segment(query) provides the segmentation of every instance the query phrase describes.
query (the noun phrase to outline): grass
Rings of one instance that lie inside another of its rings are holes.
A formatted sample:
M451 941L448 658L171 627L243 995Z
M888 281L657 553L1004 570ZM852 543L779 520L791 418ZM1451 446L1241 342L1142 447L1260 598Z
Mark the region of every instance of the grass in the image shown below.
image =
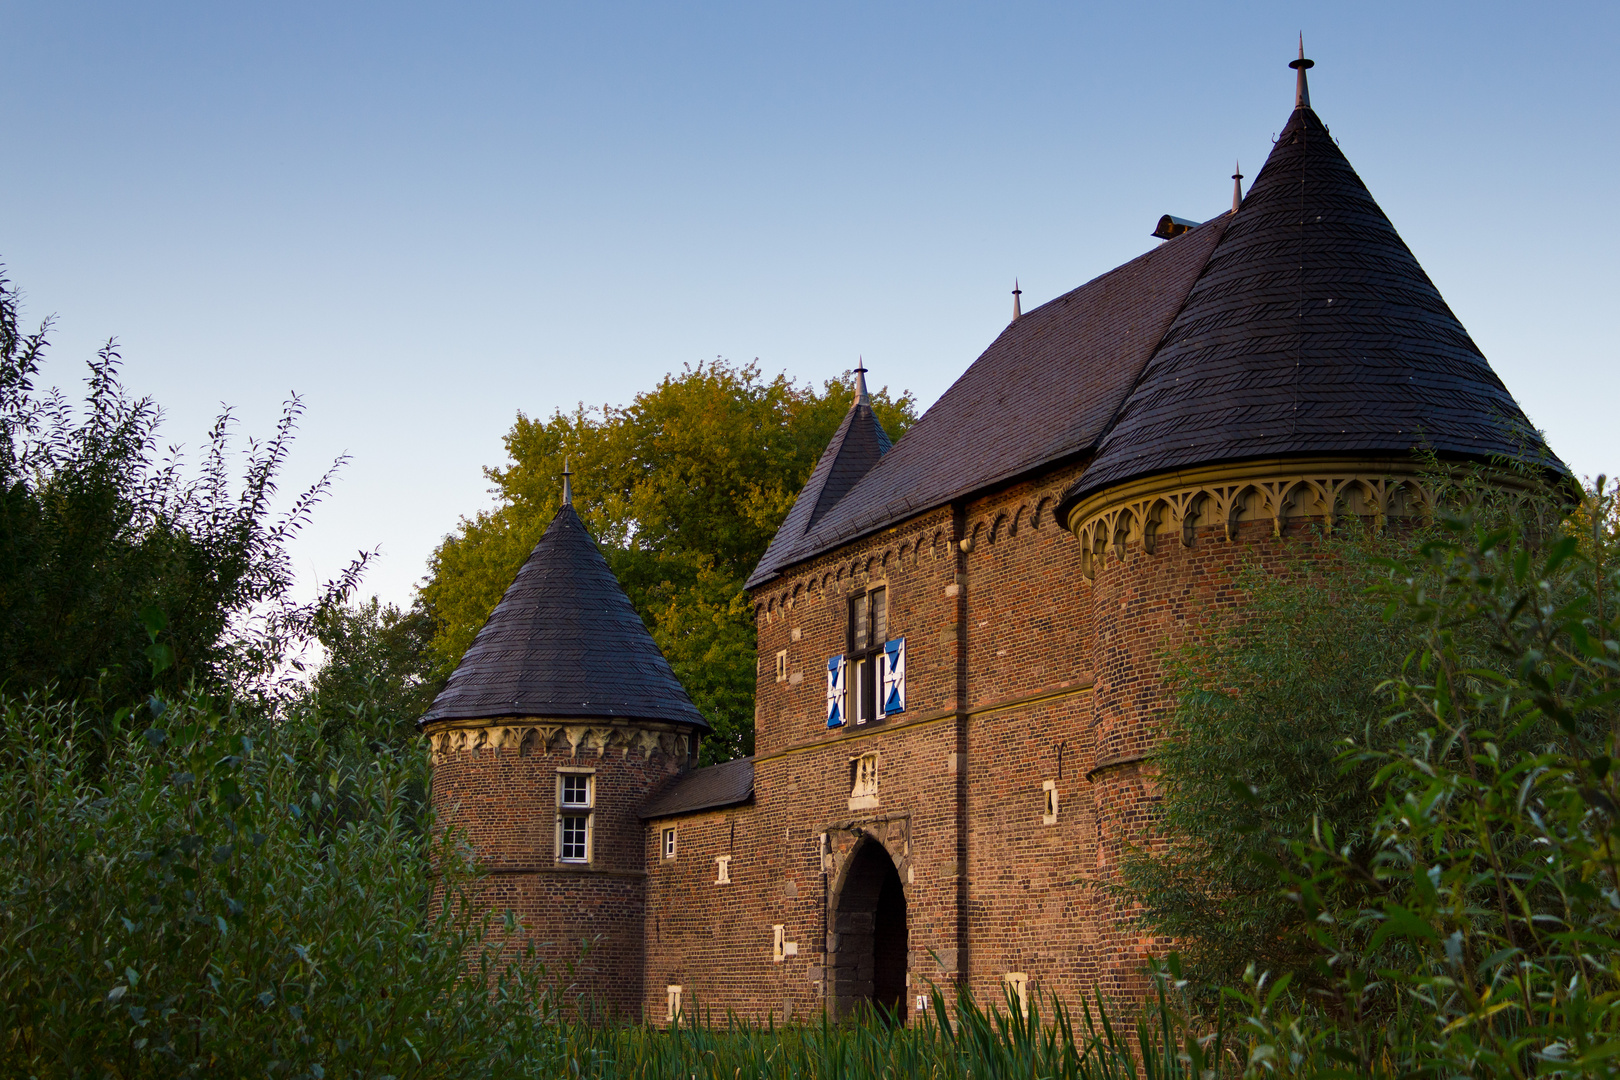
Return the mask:
M1155 1023L1144 1014L1128 1039L1112 1026L1100 1006L1083 1005L1078 1020L1056 998L1031 1003L1026 1017L1011 1000L984 1008L965 995L950 1006L935 989L930 1008L910 1027L895 1026L871 1011L855 1019L780 1026L743 1022L730 1012L721 1020L695 1010L670 1028L566 1024L536 1046L541 1056L525 1062L537 1075L636 1080L689 1077L695 1080L749 1080L907 1078L984 1078L1023 1077L1056 1080L1180 1080L1199 1077L1209 1068L1204 1047L1190 1038L1179 1044L1168 1018ZM1163 1007L1152 1015L1168 1017Z

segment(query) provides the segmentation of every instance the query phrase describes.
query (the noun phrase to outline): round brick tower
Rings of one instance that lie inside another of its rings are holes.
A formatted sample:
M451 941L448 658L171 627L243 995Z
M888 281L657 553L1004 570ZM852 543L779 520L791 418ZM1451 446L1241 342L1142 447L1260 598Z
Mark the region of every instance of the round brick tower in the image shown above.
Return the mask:
M1161 721L1173 706L1163 668L1165 654L1198 635L1218 608L1240 603L1235 581L1243 564L1275 565L1303 553L1302 546L1352 516L1374 527L1427 512L1433 501L1414 450L1425 446L1442 460L1484 462L1505 457L1566 475L1437 291L1310 106L1301 52L1294 110L1252 188L1232 212L1196 228L1221 230L1204 270L1122 405L1084 473L1059 504L1059 516L1079 540L1082 569L1092 583L1095 763L1091 773L1097 816L1099 877L1111 879L1127 841L1140 838L1150 823L1154 793L1151 754ZM1135 971L1153 947L1114 918L1110 952L1116 973Z
M640 1013L644 943L645 876L641 808L651 795L695 761L698 738L708 730L575 512L565 476L563 505L420 724L432 748L432 804L441 824L465 830L484 874L478 883L478 900L499 917L509 911L522 922L514 947L531 942L552 971L572 962L579 970L571 981L584 999L632 1018Z

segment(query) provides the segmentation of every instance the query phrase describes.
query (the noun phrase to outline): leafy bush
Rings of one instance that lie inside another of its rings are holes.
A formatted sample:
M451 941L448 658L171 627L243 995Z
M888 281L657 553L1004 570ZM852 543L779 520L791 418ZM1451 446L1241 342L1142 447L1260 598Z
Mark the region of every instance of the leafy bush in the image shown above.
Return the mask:
M1443 519L1443 533L1406 561L1393 562L1383 591L1392 615L1409 617L1421 630L1420 646L1388 684L1398 708L1388 721L1417 729L1391 750L1355 746L1346 761L1376 765L1375 788L1383 794L1372 860L1354 859L1328 826L1295 843L1282 875L1313 927L1318 975L1329 989L1301 1009L1276 996L1269 1007L1253 1009L1260 1059L1306 1073L1332 1068L1400 1074L1414 1070L1473 1075L1613 1075L1620 1071L1620 780L1614 767L1620 723L1620 564L1615 501L1601 479L1567 532L1550 540L1534 528L1501 527L1476 509ZM1367 903L1349 910L1331 901L1345 882L1370 894ZM1389 942L1401 945L1404 964L1379 963ZM1484 666L1469 659L1482 643L1497 662ZM1263 1004L1251 974L1250 1005Z
M40 1076L485 1076L491 1069L512 1073L560 999L541 967L500 963L486 925L465 902L471 858L445 830L429 830L419 798L425 765L420 750L328 745L298 717L266 730L216 712L198 696L154 706L147 725L125 710L110 725L120 734L99 778L87 780L76 745L87 725L72 707L35 698L5 700L0 738L0 813L0 1074Z
M1190 983L1207 1004L1222 984L1239 978L1251 962L1270 972L1309 976L1313 949L1304 913L1279 889L1274 861L1282 844L1309 836L1313 821L1332 823L1343 843L1358 851L1367 843L1380 801L1366 787L1377 767L1340 765L1345 738L1364 738L1387 714L1387 701L1376 689L1412 645L1410 634L1383 619L1383 603L1367 593L1378 576L1371 555L1398 550L1403 541L1354 535L1316 542L1324 557L1298 560L1278 571L1250 564L1235 583L1248 600L1241 612L1172 659L1171 676L1179 704L1154 755L1162 789L1155 843L1134 850L1122 865L1122 892L1135 906L1144 929L1177 941Z

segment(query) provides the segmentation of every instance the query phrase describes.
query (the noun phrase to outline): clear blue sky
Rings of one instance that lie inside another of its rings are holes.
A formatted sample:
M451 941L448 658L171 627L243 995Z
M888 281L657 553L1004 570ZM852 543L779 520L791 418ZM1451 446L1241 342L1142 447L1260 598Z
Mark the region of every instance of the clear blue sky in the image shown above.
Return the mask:
M0 84L6 151L0 173L0 258L26 295L26 317L60 316L50 380L73 387L100 338L121 339L129 385L168 407L168 439L197 446L219 402L237 405L247 433L268 431L281 399L297 390L309 405L288 488L345 450L355 458L296 551L309 577L332 575L356 548L383 548L368 588L404 602L438 539L490 499L480 467L497 463L514 414L625 400L672 368L719 355L820 381L865 355L874 380L932 402L1006 323L1013 276L1036 305L1146 250L1160 213L1204 219L1229 206L1232 159L1253 176L1292 107L1294 35L1304 29L1317 111L1512 392L1577 472L1620 471L1614 436L1620 353L1615 337L1619 6L1612 3L1060 4L104 4L0 2Z

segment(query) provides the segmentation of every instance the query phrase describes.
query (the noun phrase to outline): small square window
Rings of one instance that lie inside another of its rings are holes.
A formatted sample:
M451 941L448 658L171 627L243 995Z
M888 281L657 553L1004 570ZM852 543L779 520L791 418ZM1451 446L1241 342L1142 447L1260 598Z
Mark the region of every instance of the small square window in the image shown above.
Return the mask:
M562 774L560 801L561 805L567 807L591 807L591 776L587 774Z
M676 858L677 844L677 830L673 827L662 829L662 851L664 859L669 860Z
M560 829L559 857L564 861L577 862L588 862L588 816L567 814L561 816Z

